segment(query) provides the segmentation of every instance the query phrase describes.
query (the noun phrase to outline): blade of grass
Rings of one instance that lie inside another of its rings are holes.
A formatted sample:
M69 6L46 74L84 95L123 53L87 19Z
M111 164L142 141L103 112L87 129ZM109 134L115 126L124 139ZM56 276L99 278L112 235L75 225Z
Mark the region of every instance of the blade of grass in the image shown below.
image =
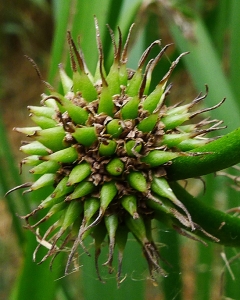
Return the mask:
M78 0L74 17L71 30L73 38L77 41L77 37L80 36L81 42L81 47L83 51L85 59L87 63L89 70L94 74L97 63L98 57L98 51L96 45L96 32L94 22L94 14L98 21L100 32L101 38L104 42L106 34L108 36L108 32L106 29L106 25L110 19L109 15L111 12L111 8L112 2L109 0L102 0L101 4L96 0L91 1L91 6L88 0Z
M9 299L12 300L20 300L24 299L27 300L31 300L34 296L34 300L40 300L44 299L46 300L50 300L54 299L56 294L56 290L59 285L59 281L55 281L61 276L59 275L63 273L61 261L62 257L61 254L55 263L55 265L60 265L60 267L55 268L54 267L52 273L49 269L48 263L38 265L33 261L32 256L37 244L35 236L31 232L27 232L26 237L26 242L27 246L24 257L24 262L17 281L12 291L12 293ZM40 251L43 256L42 249Z
M15 162L8 139L6 135L6 130L3 123L2 119L0 114L0 134L1 138L0 161L1 166L0 177L0 185L2 188L2 196L9 190L13 187L22 184L20 177L19 172L15 163ZM19 190L14 194L9 194L7 198L6 197L6 202L12 218L14 230L17 236L18 241L20 246L24 246L23 245L25 239L20 220L16 213L24 215L29 211L30 207L28 203L22 196Z
M236 96L236 99L239 99L240 95L239 75L240 65L240 50L239 52L240 46L239 32L240 24L239 12L240 8L240 2L235 0L233 0L229 2L231 2L230 13L229 12L230 20L230 58L229 62L230 70L230 80L231 86Z
M115 272L111 275L107 274L107 268L101 265L106 261L108 255L108 251L107 247L103 247L102 252L100 256L99 263L100 274L105 282L104 284L98 280L93 259L94 255L93 250L93 246L90 250L91 257L86 257L85 253L81 258L81 262L83 261L81 269L82 270L81 275L83 293L85 297L84 299L95 299L102 300L109 299L120 300L124 299L139 300L145 299L144 290L144 284L146 279L147 267L141 253L141 248L134 238L131 236L128 241L124 253L122 272L122 277L127 276L126 277L121 284L119 290L117 287L116 277L117 263L116 264L117 257L114 258L114 266ZM85 256L87 259L82 260Z
M66 34L69 21L70 17L70 11L71 5L73 1L69 0L61 1L54 0L53 3L53 7L54 29L54 33L52 47L51 56L51 60L48 77L48 81L52 84L54 81L58 68L58 64L65 61L64 58L64 54L66 54L66 45L67 47L66 38Z
M165 299L174 299L178 300L182 299L182 288L183 290L182 281L182 275L180 266L181 264L180 255L180 251L179 234L173 230L169 230L169 228L164 228L161 224L161 231L159 235L159 241L166 247L162 247L160 251L162 256L166 262L168 262L171 266L164 264L164 269L168 272L168 276L162 280L162 283L159 289L163 288L164 294Z
M211 36L211 40L213 41L215 48L218 53L219 57L222 59L225 54L226 48L226 36L229 25L229 19L230 15L229 13L230 9L231 1L220 1L215 5L215 9L209 13L207 17L205 19L205 24Z
M181 31L173 22L169 23L169 27L174 38L175 43L181 52L186 51L190 51L190 55L189 55L183 59L197 89L198 90L203 90L204 85L207 83L209 87L209 94L206 102L207 106L216 105L225 96L227 99L226 103L221 107L214 111L214 116L225 122L228 126L227 131L231 131L240 125L239 114L240 110L228 81L222 70L221 63L207 31L201 19L196 17L190 25L193 30L193 39L186 39Z

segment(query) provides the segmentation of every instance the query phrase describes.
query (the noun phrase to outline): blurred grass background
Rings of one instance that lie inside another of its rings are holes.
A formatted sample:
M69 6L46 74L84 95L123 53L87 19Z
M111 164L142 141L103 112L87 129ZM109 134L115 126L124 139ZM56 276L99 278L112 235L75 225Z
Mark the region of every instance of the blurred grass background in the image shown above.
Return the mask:
M212 245L205 247L199 243L177 236L176 233L156 224L156 237L162 245L161 253L172 265L168 278L159 278L159 286L155 288L147 277L147 269L139 246L132 239L126 248L123 269L128 276L118 291L114 276L108 279L106 285L98 282L92 259L82 254L80 261L80 270L64 278L60 278L64 267L64 256L56 261L51 273L48 263L39 266L32 262L32 253L36 245L35 236L23 230L21 221L15 214L23 215L29 212L35 200L24 197L18 191L6 199L2 196L7 190L29 179L26 169L19 177L17 166L23 156L17 151L22 137L12 132L12 127L30 125L27 115L26 105L38 105L44 89L34 70L23 55L27 55L35 60L43 75L53 86L58 87L57 67L61 61L69 70L66 37L66 30L71 30L75 40L81 34L81 43L89 68L93 71L97 58L93 15L97 16L99 22L106 60L108 68L112 60L107 58L111 54L110 39L105 24L109 24L115 32L119 24L125 38L131 22L136 22L132 38L129 68L136 68L137 62L144 49L155 39L161 39L162 45L173 43L154 73L155 83L163 76L172 61L183 51L191 51L189 55L183 59L171 78L173 86L168 102L190 101L201 91L205 90L204 84L209 85L209 95L203 105L212 106L219 102L225 96L228 100L218 109L211 112L211 117L223 120L228 127L223 133L229 132L239 126L240 106L239 102L240 88L239 80L240 60L239 18L240 4L239 0L192 0L161 0L155 1L133 0L48 0L13 0L0 2L0 56L0 98L1 104L0 119L0 181L0 299L46 299L69 300L82 299L87 300L102 299L161 300L182 299L186 300L225 299L240 299L240 261L235 259L228 270L224 265L232 257L238 253L238 249L225 249L220 246ZM203 193L203 186L199 180L191 184L191 193L200 194L202 200L223 210L239 205L239 194L232 189L225 178L210 175L205 179L207 192ZM44 195L35 195L40 200Z

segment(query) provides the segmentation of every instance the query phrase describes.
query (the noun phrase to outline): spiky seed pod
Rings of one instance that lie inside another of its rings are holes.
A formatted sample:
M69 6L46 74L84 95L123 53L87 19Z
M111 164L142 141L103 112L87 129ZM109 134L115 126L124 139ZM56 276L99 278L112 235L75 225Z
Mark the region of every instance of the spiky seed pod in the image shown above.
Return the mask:
M105 236L108 236L109 253L105 263L109 268L109 272L113 272L112 263L115 245L119 248L117 280L120 284L123 253L127 240L128 232L132 232L142 247L152 278L155 272L165 273L159 265L159 254L151 234L151 221L159 215L169 226L176 225L194 231L196 226L187 209L174 194L167 181L165 169L170 162L177 157L185 155L198 155L185 152L207 143L211 140L203 136L208 132L217 129L219 124L216 120L204 120L197 124L184 123L203 111L191 112L195 104L204 99L207 95L200 95L189 104L166 107L165 99L172 85L167 85L168 79L182 56L188 54L183 52L171 65L169 70L152 92L148 93L152 72L169 45L161 49L156 58L146 63L149 52L154 46L159 45L159 41L152 43L140 58L136 72L131 72L126 68L128 47L132 26L123 48L120 30L118 47L112 29L110 32L114 47L114 62L108 73L103 68L103 53L97 21L95 20L99 60L95 77L89 72L81 50L78 51L69 32L68 39L73 77L69 78L60 64L60 76L64 92L63 96L52 89L49 96L43 95L40 107L29 105L30 116L37 126L14 129L31 139L19 149L29 156L23 159L21 163L32 166L30 173L41 175L38 181L20 186L28 188L27 192L46 187L53 186L52 192L35 210L22 218L26 220L29 228L33 231L43 222L60 212L61 217L41 236L37 233L40 244L35 251L34 258L39 246L47 244L40 241L47 241L50 246L42 261L53 255L53 260L60 251L70 247L70 251L65 272L68 273L69 267L79 244L88 252L83 240L90 234L94 237L95 243L96 270L100 279L98 259ZM39 210L47 211L44 218L34 224L30 224L31 218Z

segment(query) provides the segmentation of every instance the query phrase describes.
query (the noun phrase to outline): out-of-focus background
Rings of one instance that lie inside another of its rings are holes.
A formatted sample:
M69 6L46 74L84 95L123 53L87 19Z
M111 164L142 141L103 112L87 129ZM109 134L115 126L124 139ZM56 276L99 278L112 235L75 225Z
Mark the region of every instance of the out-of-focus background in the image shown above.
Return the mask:
M178 54L184 51L192 52L180 64L171 78L173 86L168 102L190 101L201 91L205 90L204 83L209 85L209 95L204 105L211 106L219 102L223 97L227 97L227 102L216 111L211 112L212 117L224 120L228 132L239 126L240 106L239 102L240 90L240 41L239 37L240 25L240 2L236 0L192 0L158 0L154 1L134 0L12 0L0 2L0 140L0 299L56 299L60 300L77 299L91 300L96 299L137 299L160 300L182 299L186 300L225 299L240 299L239 283L240 279L240 262L236 259L226 268L231 258L238 253L238 249L227 249L209 244L207 248L196 242L178 237L174 233L161 227L155 231L160 241L164 246L162 252L173 264L172 272L167 279L160 279L160 287L153 286L147 276L147 266L140 266L140 275L135 272L129 272L119 291L116 287L115 278L110 278L106 284L99 283L93 266L89 262L89 258L83 255L79 265L83 265L78 272L61 279L64 263L58 262L52 273L49 269L48 262L40 266L32 262L32 253L36 245L35 237L22 228L23 224L16 214L25 215L34 204L18 192L5 199L4 195L7 190L30 179L25 170L20 178L18 171L18 162L24 157L18 150L22 137L11 129L16 126L27 126L31 124L28 116L27 105L38 105L45 89L26 55L35 61L43 76L51 85L58 86L57 66L61 61L68 67L67 56L66 30L71 30L75 39L80 33L86 58L91 68L96 62L96 56L93 14L98 17L106 58L110 52L110 40L105 24L109 23L115 32L118 24L125 38L131 22L135 22L129 66L135 68L142 52L153 40L161 38L162 45L174 43L154 74L156 84ZM207 191L203 196L203 184L198 180L191 186L195 194L200 193L203 200L222 210L239 205L239 197L223 179L215 180L213 175L205 179ZM125 253L125 267L131 270L137 268L142 257L135 254L142 251L133 240ZM105 59L109 66L111 60Z

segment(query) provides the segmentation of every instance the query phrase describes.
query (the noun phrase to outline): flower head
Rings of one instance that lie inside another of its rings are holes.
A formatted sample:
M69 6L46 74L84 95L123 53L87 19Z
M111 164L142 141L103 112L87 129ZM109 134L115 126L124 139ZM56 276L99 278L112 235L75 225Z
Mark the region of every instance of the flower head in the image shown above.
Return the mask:
M91 234L95 242L96 268L100 279L100 274L97 262L103 242L107 236L109 252L105 264L109 267L109 272L113 272L112 263L116 248L118 248L118 265L117 280L120 282L123 253L127 240L128 233L132 232L136 239L141 245L148 264L151 275L154 279L154 272L165 273L159 264L159 253L152 237L152 220L161 216L161 220L181 232L181 227L191 231L200 230L207 235L194 221L186 208L170 188L166 174L166 168L176 157L199 154L186 152L209 142L209 138L204 137L206 133L217 129L220 121L205 119L196 124L191 123L192 118L206 110L192 111L193 107L207 96L201 94L189 104L178 104L170 107L165 105L165 99L171 88L168 79L184 53L179 56L171 65L168 71L152 92L149 92L152 71L170 45L163 47L157 56L146 63L149 53L153 47L159 45L159 40L152 43L141 56L136 71L128 70L127 65L127 52L132 26L123 47L121 30L117 44L113 32L110 30L114 51L114 60L109 72L105 72L102 46L97 21L95 20L99 59L95 75L89 72L81 50L78 50L69 32L68 39L72 72L72 78L67 76L61 64L60 67L60 76L64 93L60 94L48 85L51 95L43 95L41 106L29 106L30 116L37 126L14 129L33 140L22 145L20 149L28 156L22 160L21 165L31 165L30 173L41 176L33 183L27 183L20 187L29 187L25 192L52 186L52 192L30 213L22 218L26 220L28 228L38 236L39 246L47 245L47 252L41 262L50 256L54 258L60 251L69 249L68 259L65 271L67 275L71 263L79 245L88 253L84 243L85 238ZM42 234L40 224L58 213L60 217ZM46 212L44 217L35 224L31 224L31 217L41 210Z

